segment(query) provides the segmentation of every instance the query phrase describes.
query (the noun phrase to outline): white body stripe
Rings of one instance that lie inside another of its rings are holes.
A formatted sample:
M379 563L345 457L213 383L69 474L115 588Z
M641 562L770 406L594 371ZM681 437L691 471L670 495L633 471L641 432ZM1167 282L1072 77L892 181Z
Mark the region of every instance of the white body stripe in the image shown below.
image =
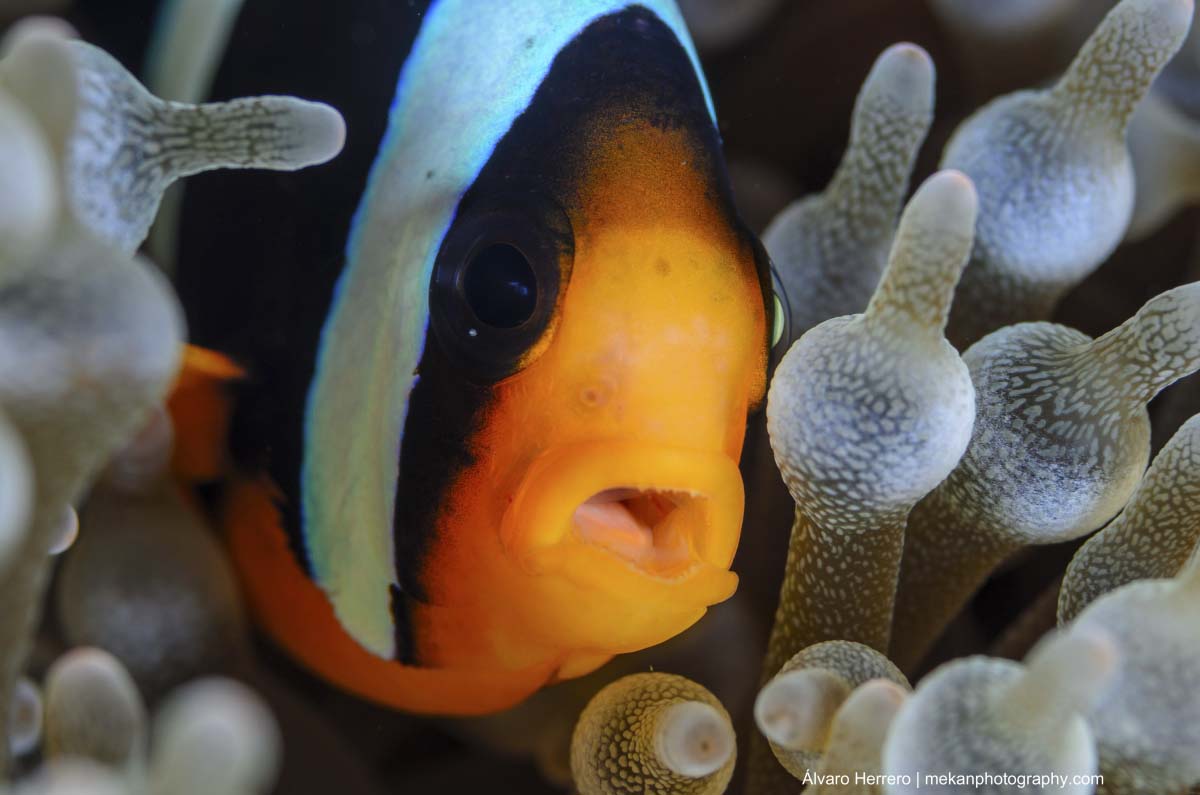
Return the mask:
M384 658L396 655L388 586L396 583L392 527L400 444L416 367L423 351L428 313L428 293L433 263L458 203L515 119L527 108L558 53L595 19L637 4L648 8L673 29L700 73L699 63L673 0L507 0L503 2L440 0L430 9L403 70L385 138L351 232L347 262L322 339L306 414L305 455L302 470L304 533L315 577L329 596L341 623L365 648Z

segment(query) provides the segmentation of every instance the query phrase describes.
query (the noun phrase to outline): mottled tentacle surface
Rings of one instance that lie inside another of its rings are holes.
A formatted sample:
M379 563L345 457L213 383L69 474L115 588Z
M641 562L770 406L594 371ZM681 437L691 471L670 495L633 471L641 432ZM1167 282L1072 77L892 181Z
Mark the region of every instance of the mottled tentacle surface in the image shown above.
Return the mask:
M887 680L871 680L855 690L834 716L826 749L818 767L819 783L810 790L815 795L880 795L885 791L880 779L883 774L882 750L893 721L899 709L908 697L907 689Z
M965 791L959 783L932 783L917 776L942 773L973 774L1017 772L1029 775L1087 776L1097 771L1096 742L1084 714L1105 690L1119 661L1115 642L1101 630L1070 632L1050 637L1032 651L1025 664L979 656L957 660L940 667L924 679L893 720L883 752L884 773L911 777L908 783L888 789L891 795L931 792L946 795ZM1058 791L1080 795L1091 795L1092 785L1071 783L1064 790L1049 786L1032 791ZM998 786L978 791L1017 792L1017 788Z
M1063 624L1071 620L1089 604L1102 595L1137 580L1170 578L1176 576L1194 553L1200 540L1200 415L1186 422L1156 457L1124 509L1110 524L1091 538L1077 551L1068 568L1059 594L1058 621Z
M1122 239L1134 205L1134 179L1124 134L1130 118L1155 77L1184 41L1193 11L1193 0L1123 0L1101 23L1056 86L1043 91L1024 91L1002 97L981 108L960 126L943 152L942 167L962 170L975 181L981 202L975 247L958 290L947 334L960 349L1006 324L1047 318L1062 295L1102 263Z
M64 200L73 218L92 234L132 254L145 237L167 187L181 177L217 168L264 168L290 170L327 161L341 150L345 132L341 116L329 106L285 97L257 97L203 105L167 102L154 97L110 55L86 43L39 35L18 41L0 64L0 84L34 114L57 159Z
M884 270L895 226L917 154L932 122L934 67L926 52L914 44L893 45L878 57L859 94L852 119L849 145L829 185L822 193L801 199L783 210L766 229L763 240L788 299L790 342L828 318L863 312Z
M1110 634L1119 649L1121 661L1111 685L1087 713L1098 743L1104 795L1162 795L1185 792L1200 781L1200 566L1190 565L1176 579L1135 582L1102 597L1082 612L1071 626Z
M1125 324L1094 340L1068 327L1043 323L1020 324L990 334L963 354L976 390L977 414L970 445L952 474L914 509L909 519L896 611L893 657L904 670L917 663L942 629L1003 559L1023 546L1072 540L1097 530L1120 511L1138 483L1149 459L1149 420L1145 406L1159 390L1200 367L1200 282L1167 291L1148 302Z
M799 652L785 663L779 672L762 690L755 706L756 721L763 732L771 741L771 749L782 766L795 777L802 778L807 771L816 769L830 741L834 718L851 692L868 681L885 679L907 690L909 686L907 679L884 655L866 645L845 641L828 641L811 646ZM751 760L751 769L754 776L763 760ZM751 792L757 782L751 778Z
M575 783L580 795L617 795L621 793L676 795L717 795L724 792L734 769L736 746L731 720L722 705L709 691L688 679L670 674L652 673L627 676L601 690L586 707L576 726L572 741L571 764Z
M770 677L794 653L818 641L840 639L861 642L885 652L887 648L906 517L913 505L949 473L967 446L974 412L974 395L964 363L942 335L949 299L970 248L976 201L969 180L951 171L932 176L917 192L902 217L887 270L864 314L831 319L809 332L793 345L779 365L768 396L768 427L777 463L797 506L784 581L763 673Z

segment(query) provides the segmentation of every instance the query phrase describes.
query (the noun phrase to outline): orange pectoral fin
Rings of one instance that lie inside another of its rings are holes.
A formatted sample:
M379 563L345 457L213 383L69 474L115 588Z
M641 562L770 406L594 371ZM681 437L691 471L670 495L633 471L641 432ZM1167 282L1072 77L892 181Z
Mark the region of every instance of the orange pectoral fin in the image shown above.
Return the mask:
M556 663L515 670L459 670L407 666L369 653L344 631L323 591L304 574L288 547L272 497L273 489L265 482L239 481L230 486L223 512L228 546L251 609L262 629L303 665L333 683L364 698L396 709L427 714L454 715L481 715L511 707L547 683L553 675Z
M182 483L197 483L215 480L226 474L227 438L233 403L228 384L244 377L246 373L228 358L218 353L189 344L185 350L182 365L167 403L175 431L175 443L171 469Z

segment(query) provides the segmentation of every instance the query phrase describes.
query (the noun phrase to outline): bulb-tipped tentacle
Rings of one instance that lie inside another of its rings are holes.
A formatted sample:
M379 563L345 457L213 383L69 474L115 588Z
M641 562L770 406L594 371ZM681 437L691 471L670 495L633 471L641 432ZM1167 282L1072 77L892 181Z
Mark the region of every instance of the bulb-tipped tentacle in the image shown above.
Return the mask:
M1122 240L1134 206L1134 176L1124 132L1130 117L1154 78L1184 41L1192 13L1192 0L1124 0L1108 14L1057 85L1044 91L1022 91L1002 97L981 108L958 128L943 152L942 167L961 169L975 181L981 201L975 248L960 283L947 336L962 349L990 332L1012 323L1047 319L1062 296L1096 269Z
M769 225L762 238L786 295L791 339L784 341L786 346L809 329L832 317L863 312L885 268L888 250L916 156L932 122L934 70L928 55L918 46L905 43L892 46L878 57L858 96L851 125L850 141L837 170L824 192L798 200L782 211Z
M576 788L583 795L616 795L632 791L671 792L683 795L717 795L724 792L734 769L736 745L730 717L709 691L685 678L669 674L651 673L627 676L605 687L592 699L580 717L572 738L571 765Z
M1187 421L1158 454L1120 515L1083 545L1076 553L1067 569L1058 598L1058 618L1060 625L1070 621L1089 604L1102 595L1136 580L1170 578L1179 573L1200 543L1200 415Z
M830 320L806 334L789 351L776 372L768 397L768 427L777 462L797 506L781 598L764 669L768 676L799 650L815 642L837 639L863 642L882 651L887 649L906 517L913 505L951 471L969 440L975 400L963 362L940 334L955 278L969 254L976 201L969 180L954 172L941 172L923 183L904 212L887 270L865 314Z
M1145 405L1164 386L1200 367L1196 298L1200 282L1170 290L1151 300L1128 322L1095 340L1063 326L1037 323L1007 327L984 338L964 354L977 393L977 415L971 441L961 461L949 477L915 507L909 519L896 611L894 657L905 670L917 663L941 631L997 565L1024 546L1069 541L1097 530L1120 511L1137 485L1149 457L1149 419Z
M33 113L56 154L64 201L74 219L93 234L131 255L145 238L166 188L182 177L217 168L259 168L291 170L324 162L339 153L345 138L344 122L336 111L326 105L285 97L255 97L199 106L164 101L153 96L109 54L86 43L45 36L29 36L16 43L0 65L0 84Z
M901 795L929 790L921 776L924 771L948 771L965 776L1010 771L1046 775L1055 773L1068 779L1065 792L1081 795L1094 791L1087 778L1097 771L1096 742L1083 712L1100 699L1111 682L1119 659L1112 639L1101 630L1073 633L1061 633L1046 640L1032 652L1026 665L980 656L961 659L944 665L926 677L896 715L883 750L884 774L909 777L888 792ZM944 785L933 790L948 793L962 788ZM997 788L1003 793L1017 789Z

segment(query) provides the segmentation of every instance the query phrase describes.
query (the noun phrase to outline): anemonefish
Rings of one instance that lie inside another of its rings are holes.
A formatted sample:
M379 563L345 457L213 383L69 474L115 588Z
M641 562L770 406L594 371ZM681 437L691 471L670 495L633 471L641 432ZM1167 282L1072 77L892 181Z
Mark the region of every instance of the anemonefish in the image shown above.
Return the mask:
M198 177L187 186L179 225L177 282L194 344L220 352L237 364L221 520L250 605L267 633L307 667L354 693L403 710L447 714L483 713L508 707L549 682L590 672L613 655L657 644L686 629L737 587L732 565L745 502L738 465L748 413L763 398L773 303L767 256L734 209L710 95L679 12L671 0L436 0L423 9L399 0L244 0L211 88L214 99L281 92L328 102L346 116L348 145L331 164L295 174L217 174ZM217 414L184 397L182 436L219 433ZM235 376L223 360L194 355L192 385Z

